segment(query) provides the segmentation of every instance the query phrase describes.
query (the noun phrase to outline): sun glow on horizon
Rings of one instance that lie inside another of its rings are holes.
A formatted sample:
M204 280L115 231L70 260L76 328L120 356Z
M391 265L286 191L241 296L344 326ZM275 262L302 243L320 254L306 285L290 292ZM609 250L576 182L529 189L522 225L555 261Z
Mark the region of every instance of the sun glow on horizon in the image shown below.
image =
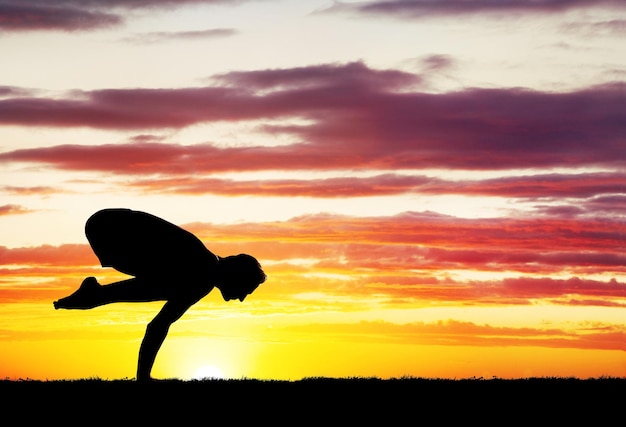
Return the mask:
M213 365L203 365L195 371L194 376L193 374L193 379L197 380L216 379L225 379L226 377L222 370L217 367Z

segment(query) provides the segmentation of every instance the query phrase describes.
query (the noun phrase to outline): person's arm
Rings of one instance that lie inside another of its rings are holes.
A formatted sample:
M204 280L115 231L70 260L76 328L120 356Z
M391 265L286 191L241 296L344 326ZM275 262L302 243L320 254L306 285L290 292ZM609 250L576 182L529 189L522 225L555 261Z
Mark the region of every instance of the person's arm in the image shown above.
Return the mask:
M192 304L169 301L167 301L161 310L147 326L146 330L139 352L137 370L137 381L147 381L151 379L151 371L157 354L163 342L169 331L169 327L185 313Z

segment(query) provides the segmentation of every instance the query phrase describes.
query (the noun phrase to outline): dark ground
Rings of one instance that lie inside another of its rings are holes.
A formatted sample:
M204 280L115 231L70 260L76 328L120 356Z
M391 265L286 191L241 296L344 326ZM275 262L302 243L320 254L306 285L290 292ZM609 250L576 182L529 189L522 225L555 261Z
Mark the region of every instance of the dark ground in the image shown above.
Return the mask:
M391 379L363 378L309 378L296 381L277 381L248 379L191 381L173 380L158 380L144 385L131 380L107 380L93 379L58 381L0 380L1 401L4 414L16 414L21 424L32 425L40 421L47 422L55 421L67 425L99 425L113 422L117 425L156 425L181 426L193 423L204 425L240 425L259 422L283 425L361 425L381 424L388 426L400 424L421 425L456 425L460 423L496 425L516 425L531 422L538 425L590 424L597 426L623 423L626 404L626 378L577 379L573 378L483 379L462 379L458 380L413 378Z

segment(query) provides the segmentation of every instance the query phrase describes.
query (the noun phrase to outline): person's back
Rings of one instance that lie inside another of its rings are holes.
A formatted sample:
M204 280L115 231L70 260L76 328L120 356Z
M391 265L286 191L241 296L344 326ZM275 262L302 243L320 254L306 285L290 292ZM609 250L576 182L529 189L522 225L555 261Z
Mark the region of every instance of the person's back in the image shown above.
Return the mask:
M203 272L209 276L214 273L218 258L193 234L167 221L148 213L126 209L103 209L92 215L87 221L85 227L86 236L103 267L112 267L121 272L134 276L147 276L179 274L186 274L191 270Z

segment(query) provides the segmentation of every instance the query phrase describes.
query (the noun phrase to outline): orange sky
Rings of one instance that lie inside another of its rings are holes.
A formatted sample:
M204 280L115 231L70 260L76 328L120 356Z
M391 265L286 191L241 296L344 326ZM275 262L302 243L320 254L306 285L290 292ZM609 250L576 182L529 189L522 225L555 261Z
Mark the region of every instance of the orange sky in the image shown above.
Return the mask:
M505 8L492 2L352 1L337 3L322 1L114 1L108 9L74 0L59 2L53 10L42 0L28 0L15 5L0 5L0 47L4 58L0 78L0 378L134 378L139 344L147 325L161 304L116 304L83 311L54 310L52 301L72 293L86 275L107 284L126 276L100 265L84 235L85 220L104 207L123 207L151 212L194 233L218 256L250 252L260 261L269 279L244 302L224 302L217 291L210 294L173 325L153 368L155 378L194 378L203 369L228 377L295 379L312 376L441 377L626 376L626 168L623 35L626 10L620 1L513 1Z

